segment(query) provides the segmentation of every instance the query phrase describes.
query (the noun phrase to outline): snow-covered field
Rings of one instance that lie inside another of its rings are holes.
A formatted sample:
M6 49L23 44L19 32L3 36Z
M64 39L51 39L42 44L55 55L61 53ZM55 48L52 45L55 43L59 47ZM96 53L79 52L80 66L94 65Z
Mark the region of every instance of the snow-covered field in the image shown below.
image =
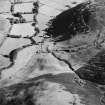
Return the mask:
M12 30L10 34L13 35L22 35L23 37L28 35L31 36L34 34L34 27L32 27L30 23L25 23L21 25L18 24L14 25Z
M24 4L17 4L14 9L15 12L31 12L31 11L33 7L32 3L28 3Z

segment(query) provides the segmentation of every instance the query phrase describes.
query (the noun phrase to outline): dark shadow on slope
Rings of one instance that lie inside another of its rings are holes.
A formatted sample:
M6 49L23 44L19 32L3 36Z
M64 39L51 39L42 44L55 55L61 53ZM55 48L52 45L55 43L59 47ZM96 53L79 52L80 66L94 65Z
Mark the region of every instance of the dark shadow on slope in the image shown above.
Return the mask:
M89 29L89 24L91 13L90 6L89 8L90 3L86 2L84 3L82 3L78 5L77 6L63 12L57 16L53 19L49 21L48 26L47 30L46 28L45 31L46 35L47 35L58 41L64 41L69 39L73 37L78 33L87 33ZM57 37L61 37L59 38L57 40Z
M96 83L96 84L105 85L105 50L104 50L100 52L90 60L88 62L86 65L80 68L76 71L75 71L78 76L82 79L83 79Z
M61 74L54 75L48 74L47 74L37 77L34 78L24 82L25 83L20 83L13 85L12 86L1 89L0 90L0 105L36 105L36 103L37 95L41 93L39 92L42 92L48 88L44 88L47 86L44 87L44 82L47 81L60 84L64 85L66 88L64 89L62 89L71 93L74 94L76 94L82 97L81 100L81 104L82 102L86 104L86 105L101 105L99 100L100 100L101 95L102 95L98 89L93 85L85 86L87 87L82 88L77 84L73 82L73 80L74 74L68 73L63 73ZM41 79L45 79L43 80L41 82ZM67 90L65 89L67 88ZM88 100L88 104L87 103Z

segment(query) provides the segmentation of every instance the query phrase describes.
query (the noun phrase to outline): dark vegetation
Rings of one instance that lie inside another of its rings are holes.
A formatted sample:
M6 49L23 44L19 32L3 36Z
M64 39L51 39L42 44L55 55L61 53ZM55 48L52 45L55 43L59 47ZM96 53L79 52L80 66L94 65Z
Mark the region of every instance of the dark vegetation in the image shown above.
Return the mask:
M69 9L63 12L57 16L53 19L50 20L48 24L48 28L46 29L45 30L46 35L47 35L55 39L56 40L58 36L59 37L60 37L57 41L63 41L71 38L77 34L78 33L87 33L89 29L89 23L92 12L89 5L91 4L88 2L85 3L82 3L78 5L75 7Z
M0 105L35 105L35 100L33 100L33 98L35 94L30 91L31 87L35 87L34 88L38 85L37 84L31 83L27 84L21 83L19 84L18 84L11 86L7 88L3 91L1 88L0 93Z
M103 51L102 51L99 53L94 57L90 60L88 62L86 65L80 68L76 71L76 75L77 73L81 79L83 79L93 82L97 84L105 85L105 50Z

